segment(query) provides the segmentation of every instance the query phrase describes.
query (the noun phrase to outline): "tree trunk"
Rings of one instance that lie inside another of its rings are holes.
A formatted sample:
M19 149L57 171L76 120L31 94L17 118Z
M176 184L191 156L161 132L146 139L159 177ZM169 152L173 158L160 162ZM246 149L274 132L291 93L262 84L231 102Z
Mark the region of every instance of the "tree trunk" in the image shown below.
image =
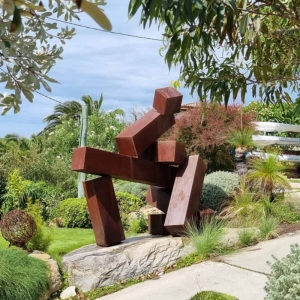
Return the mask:
M242 177L247 174L248 170L246 164L246 157L245 153L241 154L242 153L236 153L235 156L236 170L239 177Z

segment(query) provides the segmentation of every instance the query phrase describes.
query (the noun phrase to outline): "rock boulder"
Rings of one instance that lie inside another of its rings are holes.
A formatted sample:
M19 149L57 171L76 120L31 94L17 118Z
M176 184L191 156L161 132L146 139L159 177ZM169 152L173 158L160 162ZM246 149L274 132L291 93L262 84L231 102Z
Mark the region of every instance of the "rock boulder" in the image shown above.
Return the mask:
M34 251L34 252L30 254L30 256L35 258L40 259L46 262L49 270L49 287L45 294L43 295L42 295L40 299L48 299L50 295L60 290L63 286L62 276L61 276L57 262L51 258L51 256L46 253L39 251Z
M113 284L120 281L139 277L143 275L154 273L162 270L167 266L174 264L177 260L193 251L193 247L185 247L182 237L153 237L148 235L130 238L118 245L110 247L102 247L95 245L88 245L69 253L62 258L63 269L67 272L70 285L74 285L82 291L85 292L104 286Z

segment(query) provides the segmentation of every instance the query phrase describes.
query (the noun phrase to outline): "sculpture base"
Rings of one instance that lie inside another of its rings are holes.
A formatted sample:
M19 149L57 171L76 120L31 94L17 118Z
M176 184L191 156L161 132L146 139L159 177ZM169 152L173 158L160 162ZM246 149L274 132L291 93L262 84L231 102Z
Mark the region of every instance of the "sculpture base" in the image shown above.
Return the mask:
M82 291L85 292L104 286L110 285L127 279L140 277L140 276L162 271L164 267L173 265L179 259L195 251L189 244L185 246L181 237L171 238L173 237L153 237L149 235L142 235L144 236L133 237L126 240L117 245L108 248L95 245L88 245L69 253L63 257L62 262L63 268L68 275L69 284L74 285Z

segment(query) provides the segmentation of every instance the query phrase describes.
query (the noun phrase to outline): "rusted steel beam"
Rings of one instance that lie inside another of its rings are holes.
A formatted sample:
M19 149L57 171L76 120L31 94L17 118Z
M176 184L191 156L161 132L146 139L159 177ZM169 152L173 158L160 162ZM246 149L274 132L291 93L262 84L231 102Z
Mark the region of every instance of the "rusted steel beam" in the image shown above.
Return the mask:
M97 245L102 246L110 246L118 243L125 239L125 237L122 225L117 202L115 195L111 177L106 176L88 181L83 182L84 189L90 216Z
M174 115L167 115L163 116L154 109L153 109L148 112L142 117L133 124L127 128L116 137L116 142L118 147L119 153L125 155L134 157L138 157L152 144L163 134L175 124L175 120Z
M206 167L199 155L195 155L186 158L184 164L178 168L178 169L171 197L167 213L166 220L164 225L170 234L175 235L182 231L186 222L193 217L197 217L197 212L199 209L201 193Z
M140 159L109 152L102 150L86 147L74 149L72 164L72 170L85 173L100 175L108 175L115 178L158 186L165 187L172 187L176 176L177 168L150 161Z
M165 213L167 213L168 208L171 196L172 189L170 188L163 188L155 186L149 186L146 197L146 202L154 207L155 207Z
M148 230L150 234L155 235L169 235L169 233L164 226L165 218L166 218L166 214L149 214L148 217Z
M185 146L182 144L178 142L174 141L159 141L154 143L147 149L146 149L140 157L144 159L171 165L182 165L184 162L186 152L185 151Z
M185 155L185 146L182 144L178 142L174 141L158 141L157 144L157 148L155 160L156 162L160 162L170 164L181 165L184 163Z
M180 111L183 95L181 94L175 89L171 87L165 87L167 88L156 89L154 99L153 106L157 111L163 115L165 115L179 113Z

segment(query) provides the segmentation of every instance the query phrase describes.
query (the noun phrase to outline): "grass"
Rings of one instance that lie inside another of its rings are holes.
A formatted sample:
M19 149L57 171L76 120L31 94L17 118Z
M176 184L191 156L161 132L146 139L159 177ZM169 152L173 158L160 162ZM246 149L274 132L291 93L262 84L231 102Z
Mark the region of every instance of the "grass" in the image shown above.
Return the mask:
M257 237L254 231L255 230L244 228L238 234L239 244L244 247L247 246L249 246L253 244L257 241Z
M6 249L0 248L0 300L35 300L40 298L38 297L46 291L48 284L48 269L45 262L28 256L27 252L17 249Z
M223 253L226 248L226 246L221 243L224 230L224 222L217 221L213 219L212 220L206 221L201 224L201 229L195 223L191 222L186 225L186 230L185 235L190 239L194 246L199 257L203 259L217 255Z
M68 228L53 228L52 231L53 236L53 240L49 247L47 251L59 264L61 267L61 257L66 254L74 250L86 245L95 243L95 239L94 234L92 229ZM0 234L0 247L8 247L8 242L4 240ZM126 233L126 238L137 234L130 233ZM50 231L49 227L46 229Z
M279 225L278 219L272 216L263 216L260 221L259 226L258 224L259 232L259 236L261 240L266 240L271 239L278 236L277 230Z

